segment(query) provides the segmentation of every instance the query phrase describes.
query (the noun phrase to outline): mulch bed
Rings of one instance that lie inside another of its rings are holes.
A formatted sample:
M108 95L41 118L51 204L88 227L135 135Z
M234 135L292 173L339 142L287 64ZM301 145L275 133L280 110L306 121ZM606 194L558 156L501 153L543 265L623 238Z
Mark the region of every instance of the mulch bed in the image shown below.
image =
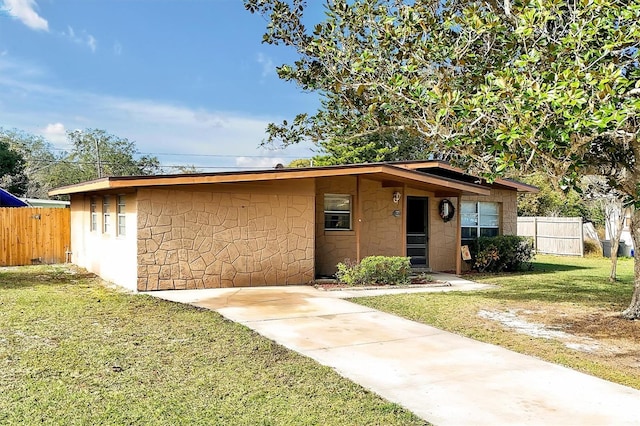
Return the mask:
M399 285L379 284L368 286L351 286L343 283L331 282L315 282L314 287L320 290L329 291L354 290L392 289L420 288L429 287L444 287L451 286L451 283L444 281L430 281L418 278L411 279L411 283L406 285Z

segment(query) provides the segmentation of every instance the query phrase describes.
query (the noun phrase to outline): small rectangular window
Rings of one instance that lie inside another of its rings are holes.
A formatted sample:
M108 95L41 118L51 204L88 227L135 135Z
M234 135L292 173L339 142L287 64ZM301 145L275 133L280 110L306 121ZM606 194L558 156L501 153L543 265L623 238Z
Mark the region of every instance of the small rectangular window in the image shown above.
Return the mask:
M351 217L351 196L342 194L325 194L324 199L324 223L325 230L352 230Z
M110 196L104 196L103 201L103 233L108 234L110 231Z
M97 201L96 197L91 197L90 202L90 231L93 232L98 230L97 221Z
M117 195L117 224L118 236L122 236L126 235L126 214L125 216L126 211L125 196L123 195Z

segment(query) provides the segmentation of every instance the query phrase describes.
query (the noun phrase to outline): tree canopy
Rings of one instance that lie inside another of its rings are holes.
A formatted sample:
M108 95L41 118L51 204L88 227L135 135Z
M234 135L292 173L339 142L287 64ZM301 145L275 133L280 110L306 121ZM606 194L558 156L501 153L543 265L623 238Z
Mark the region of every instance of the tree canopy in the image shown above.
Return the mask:
M5 189L15 195L22 196L26 191L27 179L24 173L24 159L20 154L20 153L13 150L10 144L1 138L0 139L0 185Z
M288 144L310 139L317 142L334 139L355 140L363 136L398 131L423 138L428 152L450 152L450 161L489 180L503 174L523 170L539 171L556 176L568 184L587 174L603 175L633 204L640 208L640 167L636 161L640 153L637 141L640 94L639 46L640 34L640 2L624 0L565 0L505 1L431 0L327 0L325 19L307 28L305 0L243 0L249 12L262 14L268 20L263 42L295 48L299 59L278 68L279 77L321 94L321 108L314 114L300 114L291 121L268 126L268 143ZM635 292L630 306L623 314L629 318L640 318L640 257L637 258ZM640 247L640 213L635 213L633 230L636 247Z
M42 137L17 130L8 130L0 129L0 156L5 143L11 152L19 156L23 165L23 173L15 176L22 176L22 184L25 191L15 193L32 198L48 198L47 192L53 188L77 183L102 177L111 176L146 175L162 172L158 158L154 156L139 155L134 142L99 129L91 129L70 131L67 136L72 148L67 152L58 150Z

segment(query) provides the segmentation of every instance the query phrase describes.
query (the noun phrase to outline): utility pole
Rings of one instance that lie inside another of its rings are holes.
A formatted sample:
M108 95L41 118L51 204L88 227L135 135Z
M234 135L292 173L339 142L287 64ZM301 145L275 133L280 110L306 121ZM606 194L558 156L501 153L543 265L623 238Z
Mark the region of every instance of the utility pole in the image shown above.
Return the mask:
M98 138L94 138L96 151L97 162L97 166L98 178L102 178L103 173L100 155L99 142Z

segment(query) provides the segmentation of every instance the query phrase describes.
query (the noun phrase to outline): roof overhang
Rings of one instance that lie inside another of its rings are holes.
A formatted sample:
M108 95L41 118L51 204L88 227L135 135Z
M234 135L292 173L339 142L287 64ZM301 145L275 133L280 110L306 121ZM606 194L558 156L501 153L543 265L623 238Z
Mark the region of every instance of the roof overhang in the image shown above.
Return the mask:
M443 161L413 161L397 164L397 166L412 170L423 169L436 169L445 170L463 176L473 176L456 167L452 166L448 163ZM475 177L482 184L519 191L520 192L538 193L540 188L510 179L497 179L490 183L483 179Z
M112 190L123 190L131 188L184 185L196 185L257 182L344 176L360 176L382 182L383 186L392 187L407 185L411 187L432 192L439 197L463 195L489 195L491 191L488 187L411 169L394 164L379 163L342 166L333 166L310 168L275 169L258 171L230 172L194 174L144 176L110 177L95 180L58 188L49 191L49 196L68 194L73 194Z

